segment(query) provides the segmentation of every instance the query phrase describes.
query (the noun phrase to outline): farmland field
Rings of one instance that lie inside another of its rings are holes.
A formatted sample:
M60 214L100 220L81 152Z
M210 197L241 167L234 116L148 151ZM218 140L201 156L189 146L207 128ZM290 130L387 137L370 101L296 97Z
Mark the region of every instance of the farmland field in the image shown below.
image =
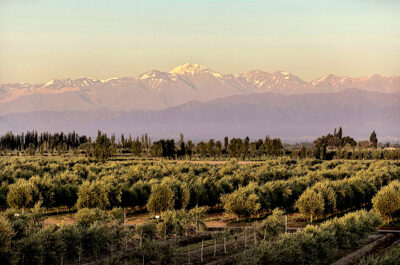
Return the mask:
M315 159L272 158L262 161L193 161L150 159L140 159L128 156L102 161L82 156L32 156L14 157L6 156L0 158L0 175L1 183L0 204L3 209L0 221L4 237L1 259L17 264L71 264L96 262L106 264L143 263L184 264L264 263L275 264L328 264L381 237L373 235L379 227L397 230L399 213L398 207L385 204L383 208L379 206L385 198L381 190L390 188L394 191L391 198L399 199L400 162L396 160L334 160L326 161ZM299 251L288 259L288 251Z

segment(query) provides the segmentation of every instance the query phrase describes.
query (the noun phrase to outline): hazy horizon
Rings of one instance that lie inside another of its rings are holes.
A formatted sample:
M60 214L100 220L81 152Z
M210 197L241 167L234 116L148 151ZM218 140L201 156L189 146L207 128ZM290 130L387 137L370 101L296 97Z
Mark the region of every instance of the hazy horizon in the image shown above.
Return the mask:
M283 69L270 70L270 71L258 68L252 68L245 70L241 72L233 72L235 73L219 71L213 68L209 67L205 64L198 64L194 62L185 62L168 69L162 69L155 67L146 70L142 72L128 75L119 75L111 76L104 78L99 78L96 76L91 76L83 74L79 76L61 76L37 82L31 82L23 80L16 80L8 82L3 82L3 84L10 83L19 83L44 84L52 80L61 80L72 79L74 80L82 78L87 78L96 80L105 81L115 78L133 77L135 78L155 70L165 73L170 73L174 68L189 64L190 65L198 65L203 66L222 75L237 75L247 73L253 71L259 71L267 73L277 73L275 72L289 73ZM304 81L309 82L324 78L331 75L343 77L347 78L357 78L366 77L374 75L379 75L385 77L396 77L400 76L400 74L396 75L387 75L379 73L374 73L362 74L357 76L345 75L341 75L334 73L330 73L324 76L319 76L310 80L303 77L294 72L290 72L290 74L296 75Z
M166 72L178 65L189 62L205 65L220 73L238 73L258 69L268 72L285 71L293 73L308 81L331 74L355 77L379 74L387 76L400 75L400 20L398 13L400 2L391 0L379 1L288 1L205 1L199 2L177 1L99 1L57 1L40 0L32 2L24 0L18 1L4 0L0 4L0 83L19 82L41 83L57 78L77 78L84 76L105 79L117 76L136 76L154 68Z

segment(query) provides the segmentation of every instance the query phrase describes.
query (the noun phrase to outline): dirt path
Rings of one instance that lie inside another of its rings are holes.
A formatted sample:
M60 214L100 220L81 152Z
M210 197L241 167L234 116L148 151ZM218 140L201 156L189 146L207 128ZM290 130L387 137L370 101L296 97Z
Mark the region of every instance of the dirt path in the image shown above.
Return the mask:
M75 221L74 218L70 215L66 216L60 215L58 216L54 216L44 219L43 224L46 225L50 225L54 224L56 225L60 225L64 223L68 224L72 224L76 222ZM218 220L223 217L223 213L213 213L208 216L207 219L212 219L209 221L204 221L207 227L217 227L221 228L228 227L228 223L223 220ZM128 217L127 220L127 225L130 226L134 226L142 223L152 217L149 213L139 213Z
M223 164L229 163L231 161L225 161L221 160L217 161L209 160L211 161L205 160L198 160L200 161L192 160L177 160L176 162L179 164L185 163L202 164L208 164L212 165ZM260 164L265 162L263 161L238 161L239 166L240 165L251 164Z
M377 238L372 242L353 252L333 263L330 265L348 265L355 264L363 257L371 253L377 249L379 247L383 247L388 245L392 243L396 238L397 237L393 234L389 233L390 234L382 235L377 235Z
M54 224L56 225L60 225L64 223L68 224L72 224L75 223L75 220L71 218L64 218L60 219L56 218L48 218L43 221L44 226L45 225L50 225Z

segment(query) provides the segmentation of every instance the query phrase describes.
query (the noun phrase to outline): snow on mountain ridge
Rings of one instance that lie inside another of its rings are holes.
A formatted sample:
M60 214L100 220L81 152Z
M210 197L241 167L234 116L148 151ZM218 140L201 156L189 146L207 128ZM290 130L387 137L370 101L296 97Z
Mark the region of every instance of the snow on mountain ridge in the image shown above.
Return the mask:
M296 76L287 72L281 71L277 71L273 73L270 73L259 70L253 70L248 72L242 73L237 75L238 77L243 78L248 82L257 87L261 89L265 92L270 91L278 92L286 94L297 93L301 93L301 89L308 83Z
M66 87L77 88L75 87L83 88L91 86L95 84L101 83L102 82L96 79L85 77L80 77L82 78L74 79L70 78L62 79L55 79L51 80L44 85L43 87L55 89L60 89Z
M331 75L308 82L295 75L285 71L265 72L259 69L237 74L221 74L203 65L188 63L172 68L169 72L154 70L146 72L135 77L117 77L101 80L85 77L75 79L69 78L52 80L45 84L27 84L23 83L7 84L0 84L0 105L5 113L11 113L11 110L26 111L33 111L39 108L42 110L54 110L53 107L63 106L63 110L68 110L69 106L73 110L72 106L79 107L76 103L78 99L87 106L82 105L80 109L105 108L118 111L128 111L142 109L157 110L185 103L192 100L205 101L235 95L247 95L257 93L271 92L289 95L296 94L336 92L351 88L388 93L400 92L400 77L388 77L374 74L369 76L356 78ZM51 97L52 101L57 100L59 104L48 104L48 109L46 107L46 103ZM18 108L13 106L19 102ZM23 100L25 106L20 106ZM75 101L68 104L68 100Z
M192 76L196 74L210 74L214 76L215 77L222 77L222 75L203 65L198 64L186 63L185 64L177 66L171 70L170 69L169 73L174 74L179 74L183 75L188 74L192 75Z

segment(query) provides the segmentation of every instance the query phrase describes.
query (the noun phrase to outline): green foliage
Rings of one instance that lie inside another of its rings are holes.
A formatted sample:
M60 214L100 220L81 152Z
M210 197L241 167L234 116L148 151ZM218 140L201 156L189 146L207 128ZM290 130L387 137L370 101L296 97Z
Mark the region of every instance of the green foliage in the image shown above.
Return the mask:
M336 194L335 190L331 187L329 182L318 182L311 188L316 192L321 195L324 201L324 214L334 213L336 209Z
M32 207L39 197L39 191L36 186L32 183L23 179L18 179L15 183L10 185L8 194L7 195L7 201L10 206L17 209L23 209L23 210L27 208Z
M190 197L190 193L189 189L186 184L182 182L175 178L171 178L167 177L163 179L161 185L165 185L171 188L171 189L173 193L173 198L174 202L173 204L173 208L178 210L181 209L185 209L189 202Z
M373 255L362 258L362 260L357 264L360 265L398 265L400 260L400 245L398 245L389 250L381 256L382 255Z
M14 209L10 209L4 212L0 216L0 258L1 264L22 264L57 264L61 263L74 264L78 262L78 256L84 256L90 259L96 258L100 255L109 255L115 250L121 248L121 242L126 236L128 231L120 225L115 216L119 216L117 208L109 213L110 214L98 209L83 209L78 211L75 216L76 224L63 224L60 226L53 225L41 226L41 211L39 202L31 212L22 214Z
M173 245L166 241L152 241L146 240L143 244L141 250L140 248L139 253L137 253L139 257L144 257L144 259L140 261L146 264L153 264L151 263L163 265L172 264L173 264L173 254L174 252Z
M81 227L89 227L96 222L104 222L108 219L104 211L100 209L96 208L92 209L86 208L84 208L79 210L78 211L75 215L75 220L77 225Z
M86 208L99 208L104 209L110 206L110 202L108 196L109 190L107 186L104 182L95 180L97 181L86 181L79 187L78 194L78 199L76 205L77 209Z
M12 250L11 246L12 242L12 239L14 235L14 231L12 226L8 220L4 216L0 215L0 263L3 264L8 264L11 262L12 254Z
M296 203L296 208L306 217L310 218L310 223L312 223L313 219L313 217L318 217L322 215L323 214L325 205L323 196L320 194L309 188L302 194Z
M181 217L179 212L169 210L164 212L162 216L161 215L162 219L157 225L157 232L160 238L165 238L174 234L179 234L182 229L182 227L179 221L180 221Z
M311 187L323 197L325 205L323 214L328 215L333 213L366 206L380 187L397 178L400 173L400 166L394 161L347 161L343 160L327 161L305 159L299 160L284 158L267 160L259 164L238 165L237 161L212 165L187 163L177 164L173 162L153 161L112 161L101 163L86 158L34 157L18 157L13 158L0 158L0 181L1 179L0 202L8 197L18 198L21 193L10 193L10 187L26 180L34 192L28 192L28 202L24 208L31 208L37 201L42 201L42 206L46 208L66 206L70 208L76 207L79 196L79 207L99 207L107 210L116 207L143 209L149 201L152 186L164 183L173 191L173 204L168 209L192 208L197 205L202 206L219 207L222 195L232 193L240 187L245 187L252 183L256 186L253 193L257 195L262 210L268 211L278 207L287 211L292 211L296 202L307 187Z
M285 231L285 221L284 212L277 208L273 210L272 214L267 217L261 224L258 228L259 231L262 235L264 239L271 239L277 237L277 236Z
M377 136L375 131L373 131L370 136L370 143L372 147L377 148L378 141Z
M227 213L234 214L237 218L242 217L247 218L259 211L262 205L258 202L260 198L255 194L252 185L247 186L249 187L240 187L235 191L229 194L223 195L221 198L221 200Z
M141 224L137 226L135 230L138 235L145 241L146 240L151 240L156 238L157 232L157 221L152 220L150 221L146 221Z
M313 158L328 160L335 158L340 159L400 159L400 148L388 149L383 147L390 147L389 143L381 144L381 148L377 150L378 144L375 131L371 134L370 140L356 142L351 136L344 136L341 126L337 132L336 127L334 133L317 138L314 143L294 144L288 144L284 146L279 138L271 139L268 135L265 140L259 139L250 142L250 137L229 139L225 137L223 142L212 139L195 144L190 140L185 141L184 137L181 133L179 141L177 145L173 139L161 139L152 143L149 136L145 134L133 140L131 135L127 138L122 134L119 142L114 134L110 137L99 132L94 144L89 136L78 136L75 132L67 133L56 133L52 134L45 132L39 134L35 131L14 135L12 131L0 136L0 154L7 154L8 152L34 156L35 155L57 154L61 156L69 152L75 155L85 154L103 162L116 153L124 154L129 153L138 157L146 156L183 159L188 158L193 159L228 159L233 157L243 159L251 159L262 160L270 156L283 157ZM370 150L371 145L376 150Z
M156 184L152 186L151 190L151 194L148 202L146 206L151 212L156 213L160 213L167 210L173 209L174 205L174 193L170 186L165 183L161 183L163 184Z
M388 223L391 219L393 214L400 210L400 181L395 180L397 181L393 181L379 190L372 200L373 205L374 209L387 219Z
M109 215L110 214L111 219L119 224L122 224L124 221L124 212L122 208L114 208L110 211Z
M93 156L95 158L103 161L107 159L112 156L115 152L115 148L113 143L111 142L110 138L108 138L106 134L102 134L99 130L98 135L95 142L94 143L92 148L89 152L89 154Z
M121 227L123 211L148 210L161 215L160 221L151 221L142 230L140 226L135 227L135 233L146 235L143 239L169 239L202 230L205 209L219 209L222 205L227 212L241 218L247 218L256 213L266 214L276 208L292 212L300 201L309 208L306 212L326 216L370 206L372 199L382 187L400 178L400 164L396 161L365 161L301 159L288 158L268 159L260 163L242 164L235 159L225 164L212 164L154 160L116 159L112 161L100 161L82 157L0 157L0 201L13 198L17 202L21 202L17 208L25 209L24 213L16 209L6 209L3 214L11 226L13 233L11 247L15 263L34 264L45 262L59 264L62 256L65 264L76 263L79 255L93 259L99 255L107 255L121 246L126 230ZM335 224L335 230L327 229L321 232L320 227L309 226L303 234L295 237L280 235L283 228L282 213L276 211L264 221L259 233L280 242L282 248L286 243L299 258L287 257L293 262L301 261L301 257L317 265L314 255L310 258L302 252L306 250L322 259L331 251L335 252L338 246L349 247L361 235L355 235L350 229L369 230L359 226L360 218L349 218L345 224L352 229L344 228L341 222ZM76 224L42 229L43 208L62 207L77 207ZM247 150L239 151L256 154L260 147L252 146L250 142ZM209 149L217 155L217 141L204 145ZM158 262L158 253L153 260L150 250L146 259ZM229 152L228 145L223 144L221 152ZM379 149L372 151L371 157L375 156ZM150 145L142 145L149 151ZM391 217L397 217L397 209ZM164 246L160 246L160 251L165 250ZM337 234L332 240L332 233ZM313 196L306 195L311 192Z
M280 234L278 238L272 241L264 241L253 254L258 256L251 257L252 264L269 264L273 265L306 264L329 264L332 262L333 254L339 250L354 246L360 240L365 238L371 233L376 231L376 227L380 224L379 217L373 213L365 211L359 211L350 213L341 218L334 218L324 223L318 227L310 225L303 231L299 231L295 233L288 233Z
M79 226L81 225L62 224L56 232L56 236L59 240L59 249L60 255L65 261L73 263L73 262L79 254L80 249L81 245L81 241L83 234L83 230Z
M206 227L205 223L202 222L202 219L206 217L206 213L207 211L206 207L199 207L197 206L193 208L188 212L189 217L193 223L194 220L196 232L201 228L205 229Z

